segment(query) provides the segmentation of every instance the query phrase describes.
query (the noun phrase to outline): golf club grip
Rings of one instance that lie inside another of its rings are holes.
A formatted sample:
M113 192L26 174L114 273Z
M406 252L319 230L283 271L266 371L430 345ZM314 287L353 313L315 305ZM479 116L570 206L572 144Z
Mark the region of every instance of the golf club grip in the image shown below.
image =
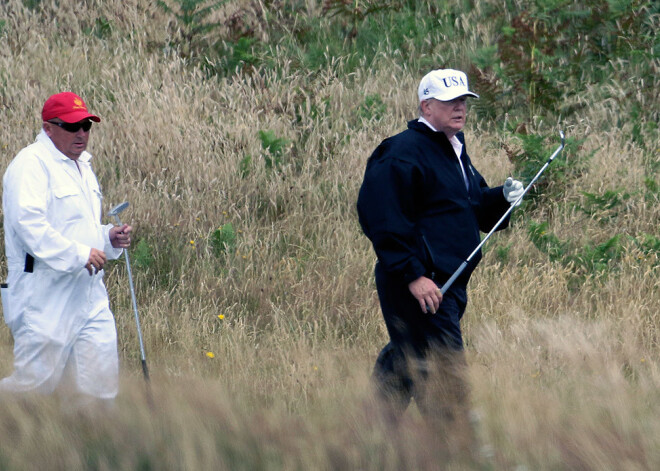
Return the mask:
M467 261L464 261L459 267L441 288L441 293L444 295L458 277L463 272L466 267L468 263Z
M141 361L142 365L142 368L145 380L148 382L150 381L150 377L148 367L146 361L146 359L142 359Z

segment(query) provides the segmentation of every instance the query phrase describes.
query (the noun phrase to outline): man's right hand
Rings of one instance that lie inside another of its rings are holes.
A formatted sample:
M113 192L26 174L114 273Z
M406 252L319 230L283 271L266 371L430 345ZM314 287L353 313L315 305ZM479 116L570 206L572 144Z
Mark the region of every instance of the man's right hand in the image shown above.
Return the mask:
M104 265L107 261L106 256L104 252L94 248L92 248L90 252L89 258L87 263L85 266L91 276L96 273L103 269Z
M423 313L427 313L427 307L434 315L438 309L443 297L441 292L437 285L429 278L423 276L408 284L408 286L411 293L419 303Z

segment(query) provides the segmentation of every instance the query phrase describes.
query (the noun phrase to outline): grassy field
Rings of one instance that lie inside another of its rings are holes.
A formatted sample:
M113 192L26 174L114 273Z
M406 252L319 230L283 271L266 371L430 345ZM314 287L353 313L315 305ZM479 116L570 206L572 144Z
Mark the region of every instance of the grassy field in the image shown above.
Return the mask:
M105 278L118 328L123 384L113 411L75 412L54 397L3 398L0 410L0 469L371 469L652 470L660 468L660 142L659 133L660 48L653 32L659 25L658 7L643 1L506 1L447 2L294 0L225 2L204 14L186 7L204 2L129 0L7 0L0 4L0 168L37 135L43 101L53 93L71 89L103 120L93 128L89 148L104 194L104 211L125 200L131 205L121 218L135 227L131 259L155 406L147 402L124 260L111 263ZM375 257L357 222L355 203L367 158L381 140L403 129L417 115L416 89L421 76L437 66L464 69L481 99L472 102L465 136L471 159L492 186L511 176L526 179L557 146L559 129L567 134L567 147L529 200L515 212L510 230L494 235L470 284L470 300L463 324L478 451L469 455L448 448L412 406L396 434L382 423L368 382L374 360L387 339L372 279ZM0 376L12 371L12 338L5 325L0 328Z

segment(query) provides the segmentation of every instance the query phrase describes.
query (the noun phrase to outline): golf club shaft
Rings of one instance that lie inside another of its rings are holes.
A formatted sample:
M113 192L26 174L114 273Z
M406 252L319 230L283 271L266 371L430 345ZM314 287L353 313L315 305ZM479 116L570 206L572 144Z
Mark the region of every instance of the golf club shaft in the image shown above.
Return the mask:
M145 379L148 381L150 380L149 373L146 361L146 357L138 312L136 298L133 281L128 250L124 248L124 253L125 257L130 290L136 325L139 343L142 367ZM115 214L115 217L118 225L121 226L122 224L119 216Z
M520 201L547 168L554 159L564 147L564 134L560 130L561 143L524 190L522 194L512 203L508 209L474 250L445 283L440 289L442 294L444 295L454 282L461 274L467 266L471 259L475 256L490 237L506 219Z
M145 367L146 359L141 330L136 301L136 299L132 277L128 252L125 249L124 253L126 261L129 280L129 285L131 293L132 302L137 328L138 333L140 350L141 354L141 359L143 363L143 370Z

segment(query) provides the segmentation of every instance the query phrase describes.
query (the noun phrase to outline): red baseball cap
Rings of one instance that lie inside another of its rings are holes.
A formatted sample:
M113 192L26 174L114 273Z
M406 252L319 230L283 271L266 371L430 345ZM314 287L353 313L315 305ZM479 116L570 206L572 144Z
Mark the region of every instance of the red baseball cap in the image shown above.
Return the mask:
M90 119L95 122L101 122L100 118L89 113L83 100L77 95L71 92L62 92L49 97L44 104L42 111L42 117L43 121L47 121L58 118L67 123L75 123L86 119Z

